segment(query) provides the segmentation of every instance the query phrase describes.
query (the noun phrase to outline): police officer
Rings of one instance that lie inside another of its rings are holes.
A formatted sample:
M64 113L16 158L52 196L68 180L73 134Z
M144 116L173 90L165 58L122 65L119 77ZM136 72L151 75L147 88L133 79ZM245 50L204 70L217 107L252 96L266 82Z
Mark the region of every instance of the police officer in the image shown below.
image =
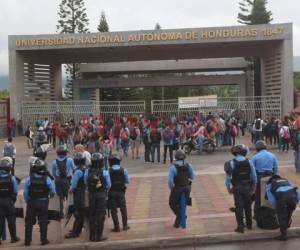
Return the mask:
M127 222L128 218L127 213L126 200L125 195L126 187L129 183L129 178L127 170L120 166L121 158L119 155L115 154L110 157L110 167L109 171L111 182L111 188L108 194L109 208L111 209L111 213L114 226L111 232L120 232L120 226L119 224L117 208L120 208L122 219L123 230L129 230L130 228Z
M36 140L34 140L35 142L35 146L34 151L39 147L42 145L47 143L47 137L43 127L41 125L38 129L34 139Z
M85 187L84 180L85 168L86 168L85 164L85 160L86 160L83 154L81 153L75 153L73 158L74 158L75 169L71 182L70 193L73 193L74 207L75 210L74 213L75 220L72 229L68 235L66 235L66 238L78 238L82 230L84 224L85 210Z
M2 229L4 225L6 218L8 225L9 230L11 237L11 243L14 243L20 240L16 235L16 229L15 206L14 204L16 200L18 192L18 183L15 177L10 174L12 167L12 161L10 157L3 157L0 162L0 228ZM0 230L0 240L2 237L2 230ZM0 242L1 245L1 239Z
M255 170L252 164L249 160L245 158L248 152L248 148L243 144L239 144L232 147L230 152L234 155L234 159L230 161L230 165L226 170L225 182L228 192L234 196L236 221L237 221L237 227L234 232L244 233L244 223L243 216L245 211L246 223L247 227L250 231L252 228L252 222L251 199L252 194L255 190L257 179Z
M48 211L49 199L55 195L55 187L52 181L47 175L47 167L45 162L37 158L32 164L32 172L29 177L25 180L24 187L24 199L27 204L26 214L25 221L25 245L28 246L31 244L32 238L32 230L36 220L36 217L38 217L38 221L40 228L40 236L41 244L44 245L48 244L49 242L47 238L48 220Z
M288 239L287 234L287 229L291 223L291 218L292 214L295 209L298 202L300 198L300 193L298 189L293 187L293 185L286 179L282 178L278 175L273 175L269 180L266 186L266 193L268 200L276 211L279 224L280 228L281 235L275 238L284 241Z
M257 153L252 157L251 161L255 169L257 176L257 184L256 188L255 197L254 214L256 215L256 213L260 207L261 205L261 178L267 177L269 176L276 175L278 172L278 162L276 156L272 153L268 151L267 152L267 147L265 141L261 140L260 140L256 142L255 146Z
M85 172L84 180L89 192L89 217L90 241L102 241L108 239L105 237L103 237L103 233L105 217L107 206L107 192L111 186L111 183L109 173L103 168L104 164L104 157L99 153L93 153L92 155L90 168Z
M73 170L75 169L74 162L72 158L67 157L68 150L66 146L64 145L59 145L56 152L57 154L57 159L53 160L51 168L52 176L54 176L55 180L55 184L57 195L59 196L60 200L60 210L61 218L63 218L63 203L67 198L70 185L70 181L72 177Z
M168 184L171 191L169 199L169 205L176 217L173 227L179 228L181 221L181 213L179 204L180 200L180 196L182 192L184 192L187 200L190 196L191 186L191 182L194 177L194 172L191 164L185 163L185 158L186 156L183 150L177 150L175 154L175 164L171 164L169 169Z

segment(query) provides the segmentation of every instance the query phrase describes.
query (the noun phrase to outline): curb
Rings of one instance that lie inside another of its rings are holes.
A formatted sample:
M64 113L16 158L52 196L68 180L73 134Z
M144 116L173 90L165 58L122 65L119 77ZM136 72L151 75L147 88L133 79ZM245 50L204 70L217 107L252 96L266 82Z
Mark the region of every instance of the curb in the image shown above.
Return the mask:
M86 250L90 249L113 250L126 250L149 249L155 249L187 247L196 247L213 244L220 244L250 241L259 240L270 240L279 235L278 230L266 231L260 230L256 230L251 232L246 232L245 234L229 233L224 233L201 235L186 236L178 238L174 237L162 237L149 239L127 240L96 243L86 242L82 243L66 244L49 245L42 247L38 245L29 247L30 249L59 250ZM288 236L291 238L300 237L300 227L295 227L288 230ZM1 250L24 250L29 248L24 246L20 246L18 247L11 247L1 248Z

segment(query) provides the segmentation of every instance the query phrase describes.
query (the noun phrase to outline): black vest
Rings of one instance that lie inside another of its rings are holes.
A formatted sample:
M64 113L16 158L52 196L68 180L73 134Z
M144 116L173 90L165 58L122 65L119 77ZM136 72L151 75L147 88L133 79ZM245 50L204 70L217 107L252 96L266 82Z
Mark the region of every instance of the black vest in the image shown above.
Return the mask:
M84 170L80 168L77 168L74 173L79 170L80 171L82 172L82 175L78 181L77 185L78 186L74 189L80 191L85 190L84 175Z
M275 179L271 181L271 191L274 195L276 192L276 190L280 187L286 186L290 186L290 183L285 179L281 178L279 179Z
M5 176L7 177L0 177L0 198L8 198L12 196L13 194L13 189L12 176L10 175Z
M62 178L66 178L67 176L67 172L66 167L67 163L67 159L66 157L63 161L59 161L57 158L56 163L59 170L59 177Z
M125 179L124 170L125 169L121 168L118 170L114 170L111 168L110 167L109 174L110 172L111 184L111 189L109 190L116 191L125 191L126 188L125 183Z
M234 168L232 172L232 180L231 178L232 185L242 184L245 185L250 185L251 183L251 166L249 160L239 161L238 161L234 159L233 161L234 163Z
M185 164L184 166L179 166L175 164L175 167L177 171L177 175L174 178L174 182L175 186L184 187L189 185L189 164Z
M101 169L91 169L89 170L88 181L88 191L91 193L101 192L105 191L106 187L105 178L104 180L103 174L103 170Z
M29 196L31 199L35 199L48 198L49 196L49 189L47 186L47 176L43 176L39 178L38 178L33 175L31 175L30 178Z

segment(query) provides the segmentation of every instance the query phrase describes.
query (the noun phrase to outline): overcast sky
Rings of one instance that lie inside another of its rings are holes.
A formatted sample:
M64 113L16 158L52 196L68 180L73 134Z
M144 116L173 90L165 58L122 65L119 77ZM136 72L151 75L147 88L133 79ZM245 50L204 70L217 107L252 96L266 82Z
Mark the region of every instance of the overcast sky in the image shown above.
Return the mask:
M100 11L104 9L111 31L140 30L143 29L153 29L157 21L164 28L186 28L237 25L238 3L240 0L136 0L86 0L85 2L90 23L89 27L91 32L95 32L99 21ZM58 7L61 0L0 0L0 75L8 74L8 51L7 36L18 34L47 34L56 32L57 16ZM268 8L273 12L274 23L291 22L294 24L294 55L300 56L300 0L269 0Z

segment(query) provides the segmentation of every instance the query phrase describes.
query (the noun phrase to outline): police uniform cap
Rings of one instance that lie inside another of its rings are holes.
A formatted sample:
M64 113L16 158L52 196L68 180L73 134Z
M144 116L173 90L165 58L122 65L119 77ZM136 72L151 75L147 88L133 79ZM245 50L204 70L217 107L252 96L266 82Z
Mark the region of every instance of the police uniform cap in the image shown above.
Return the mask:
M98 152L94 153L93 152L91 159L92 162L98 162L103 160L104 158L102 154Z
M1 157L0 164L0 170L3 170L9 172L11 170L13 162L12 163L12 158L7 156L2 158Z

